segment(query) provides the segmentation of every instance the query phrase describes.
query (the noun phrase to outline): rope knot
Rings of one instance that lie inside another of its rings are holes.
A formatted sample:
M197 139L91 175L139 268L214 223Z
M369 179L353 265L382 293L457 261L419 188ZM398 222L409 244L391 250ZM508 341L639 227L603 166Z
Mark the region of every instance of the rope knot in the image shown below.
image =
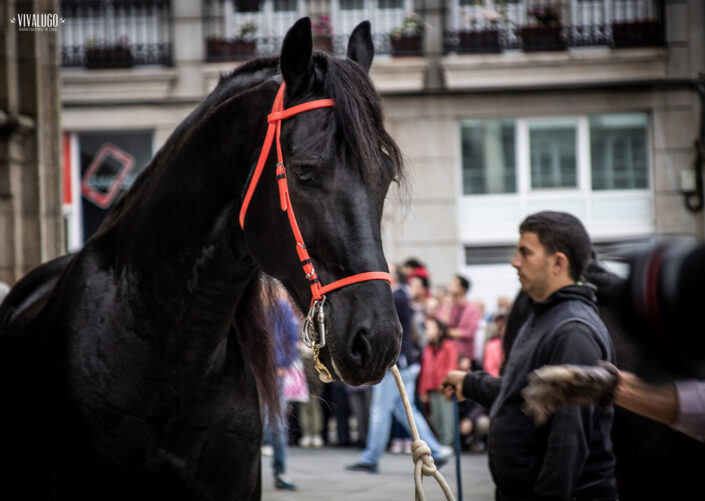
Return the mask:
M414 464L415 501L425 501L426 499L423 487L423 476L433 476L441 487L446 497L446 501L455 501L453 494L444 478L437 468L431 455L431 450L425 442L420 439L418 431L414 421L411 405L406 392L401 375L397 366L395 364L391 369L397 384L407 418L414 441L412 445L412 456Z
M421 439L416 439L412 445L412 455L413 461L416 465L420 461L422 461L422 474L428 476L432 476L437 470L433 460L429 446Z

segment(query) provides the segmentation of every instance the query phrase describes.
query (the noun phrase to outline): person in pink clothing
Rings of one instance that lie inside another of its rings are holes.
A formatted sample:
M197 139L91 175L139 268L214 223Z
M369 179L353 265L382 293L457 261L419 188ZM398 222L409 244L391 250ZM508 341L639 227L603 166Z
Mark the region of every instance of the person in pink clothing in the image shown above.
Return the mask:
M476 362L474 347L475 333L482 316L482 312L478 306L467 299L467 295L471 287L471 282L466 278L460 275L456 275L448 286L448 295L440 306L437 317L448 326L448 333L455 345L459 355L464 355Z
M423 351L421 369L417 387L420 399L424 403L428 403L430 407L430 421L438 437L439 442L444 445L452 445L454 440L454 415L453 404L445 399L439 391L440 385L448 371L457 369L458 359L458 353L454 344L449 338L447 327L439 320L435 318L428 318L425 323L425 329L428 342Z

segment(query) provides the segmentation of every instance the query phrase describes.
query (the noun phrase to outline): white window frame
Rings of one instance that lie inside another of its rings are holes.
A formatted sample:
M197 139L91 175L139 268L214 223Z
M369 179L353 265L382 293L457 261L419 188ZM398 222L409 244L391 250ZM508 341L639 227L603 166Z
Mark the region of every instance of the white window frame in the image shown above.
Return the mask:
M513 243L516 233L516 227L525 216L538 210L552 209L573 212L584 222L593 238L602 239L634 238L652 234L655 230L652 139L653 121L647 112L646 141L648 188L644 189L607 190L592 191L589 115L541 116L515 118L516 164L517 191L513 193L467 195L463 193L462 178L462 147L460 139L460 130L466 120L460 120L458 128L457 155L459 166L457 170L458 224L462 249L467 245L504 245ZM557 121L575 121L576 127L577 188L532 189L530 176L529 127L530 123ZM612 203L616 209L613 217L606 217ZM623 209L633 207L633 213ZM489 121L498 117L486 117ZM475 116L472 121L481 120Z

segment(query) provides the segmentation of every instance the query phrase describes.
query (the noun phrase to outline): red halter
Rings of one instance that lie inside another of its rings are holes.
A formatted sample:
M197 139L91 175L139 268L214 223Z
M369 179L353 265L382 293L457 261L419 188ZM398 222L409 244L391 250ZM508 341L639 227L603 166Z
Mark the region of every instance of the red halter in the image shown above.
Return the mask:
M331 99L324 99L307 102L287 109L283 109L283 103L286 83L282 83L276 96L271 113L267 116L268 128L263 146L254 172L246 193L239 215L240 226L244 229L245 216L252 197L258 183L276 133L277 159L276 177L278 182L281 210L287 212L289 221L296 243L296 249L306 277L310 284L312 296L311 305L316 301L322 301L326 293L345 286L364 281L375 280L385 280L391 282L390 273L382 272L367 272L354 275L335 281L322 287L313 265L297 223L289 195L288 187L280 142L281 126L281 121L303 112L333 106L335 101Z

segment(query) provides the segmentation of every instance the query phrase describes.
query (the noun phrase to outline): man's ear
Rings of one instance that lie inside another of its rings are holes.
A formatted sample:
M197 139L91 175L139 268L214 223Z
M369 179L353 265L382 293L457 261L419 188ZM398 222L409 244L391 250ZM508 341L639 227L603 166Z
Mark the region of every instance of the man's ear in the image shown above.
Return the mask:
M564 253L560 252L556 252L553 256L554 260L554 269L556 272L556 274L560 274L565 271L566 275L570 276L570 265L569 261L567 257Z

